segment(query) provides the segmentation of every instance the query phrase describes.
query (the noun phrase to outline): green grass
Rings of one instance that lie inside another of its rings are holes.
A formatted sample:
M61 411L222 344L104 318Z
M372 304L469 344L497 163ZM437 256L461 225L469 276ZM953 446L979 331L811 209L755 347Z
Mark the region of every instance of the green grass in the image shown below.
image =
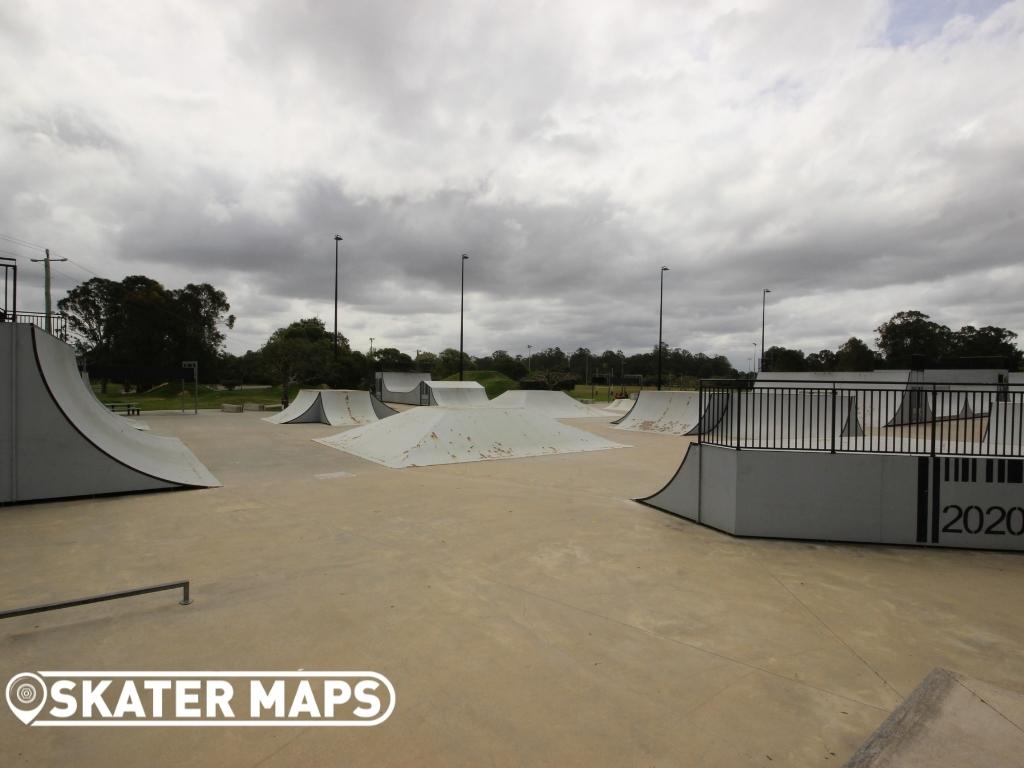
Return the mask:
M475 381L483 386L489 399L494 399L506 391L519 388L518 383L510 378L496 371L476 370L464 372L464 380ZM458 374L447 377L447 381L458 380Z
M149 392L122 394L120 386L109 385L107 395L101 394L99 384L94 383L93 388L100 400L105 403L128 402L137 403L141 411L168 410L181 410L183 402L186 410L193 409L193 395L191 386L187 385L183 401L180 383L167 384ZM241 404L248 403L281 404L281 386L253 389L241 389L232 391L211 389L200 385L198 396L198 407L202 409L219 409L223 403ZM301 387L294 385L289 388L289 400L293 399Z

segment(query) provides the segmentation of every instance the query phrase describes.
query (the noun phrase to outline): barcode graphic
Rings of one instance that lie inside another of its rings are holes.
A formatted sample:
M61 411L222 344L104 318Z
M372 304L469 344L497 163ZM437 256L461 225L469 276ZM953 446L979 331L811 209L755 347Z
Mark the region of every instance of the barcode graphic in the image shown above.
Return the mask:
M1003 484L1024 484L1024 459L1000 459L954 458L948 457L943 459L943 466L942 470L944 482L963 483L975 483L979 482Z

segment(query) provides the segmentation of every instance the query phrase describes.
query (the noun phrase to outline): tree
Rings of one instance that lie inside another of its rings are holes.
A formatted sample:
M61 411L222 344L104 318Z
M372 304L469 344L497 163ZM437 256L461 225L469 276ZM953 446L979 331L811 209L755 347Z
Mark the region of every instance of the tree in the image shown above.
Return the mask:
M409 355L401 352L396 348L383 348L375 350L372 357L377 364L377 368L381 370L394 371L410 371L415 370L415 363Z
M850 337L838 350L835 356L835 370L842 371L870 371L876 369L878 362L878 355L868 348L867 344L857 337Z
M416 371L427 372L432 370L437 360L437 355L431 352L425 351L420 351L415 360Z
M953 334L948 327L930 321L929 316L917 310L898 312L888 321L877 328L876 345L884 357L886 366L893 369L911 368L913 355L921 355L927 360L938 360L949 356L952 349Z
M162 368L177 368L183 360L198 360L201 376L208 380L217 379L216 368L221 359L225 337L220 326L233 327L234 321L226 295L209 284L188 284L184 288L169 291L158 282L145 276L132 275L118 282L97 278L90 279L70 290L65 298L58 301L58 308L67 315L75 344L91 365ZM138 380L132 383L143 387L154 382Z
M1011 370L1017 370L1021 368L1022 354L1015 344L1017 334L1005 328L986 326L979 329L972 326L965 326L953 334L952 341L953 353L958 357L966 358L977 357L994 357L1005 358Z
M174 360L198 360L201 372L208 371L216 379L216 368L226 337L220 327L221 323L229 329L234 327L235 317L229 313L230 307L224 292L216 289L208 283L190 284L181 289L170 291L169 298L170 310L179 320L170 325L168 330L169 352Z
M806 364L804 353L800 350L790 349L773 345L764 353L764 370L769 370L775 372L801 372L806 370Z
M274 332L260 351L264 362L274 378L282 387L282 399L287 400L287 387L294 382L315 385L328 382L333 366L332 360L334 355L333 334L327 332L323 322L318 318L302 319ZM351 357L348 341L339 333L339 352Z
M807 370L814 372L831 372L836 370L837 362L837 353L831 350L823 349L818 352L807 355L805 361Z
M460 355L459 351L453 348L449 348L444 350L439 354L432 370L432 377L436 380L442 380L458 373L460 369L459 363ZM472 358L467 354L463 352L463 365L465 370L471 370L475 368Z
M525 376L528 372L527 366L522 362L521 358L511 356L506 350L497 350L490 356L490 364L487 366L481 365L477 366L484 369L492 369L512 379L517 381Z
M90 356L91 363L110 364L117 316L119 316L123 291L120 283L102 278L93 278L69 290L66 297L57 302L58 309L67 315L69 326L75 346L82 352Z
M542 371L565 371L568 365L568 358L562 350L558 347L553 347L532 354L531 370L535 372Z

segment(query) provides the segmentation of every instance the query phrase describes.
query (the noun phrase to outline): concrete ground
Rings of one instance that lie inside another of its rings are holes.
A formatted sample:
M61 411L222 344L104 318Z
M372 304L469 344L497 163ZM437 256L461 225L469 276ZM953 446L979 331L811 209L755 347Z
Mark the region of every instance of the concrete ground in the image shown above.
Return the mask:
M321 425L273 426L256 413L199 415L145 414L153 432L180 435L225 486L217 489L0 508L0 607L15 607L181 578L192 579L194 604L183 608L167 593L0 621L0 683L19 671L66 669L124 670L371 669L387 675L397 690L397 709L377 728L29 728L0 712L0 763L5 766L578 765L804 766L842 764L931 669L940 666L1010 689L1024 692L1024 558L1011 554L735 539L629 501L660 488L680 464L688 439L611 430L602 419L571 422L633 449L391 471L311 441L339 430Z

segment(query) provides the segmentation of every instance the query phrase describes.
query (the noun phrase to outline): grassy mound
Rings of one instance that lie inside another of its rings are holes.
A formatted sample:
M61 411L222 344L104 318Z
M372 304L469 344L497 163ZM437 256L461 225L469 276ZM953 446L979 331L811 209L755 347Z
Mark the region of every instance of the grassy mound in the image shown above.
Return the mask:
M475 370L465 372L464 380L478 382L483 386L489 399L493 399L506 391L519 388L518 383L512 379L497 371ZM454 374L445 380L452 381L458 381L458 374Z

